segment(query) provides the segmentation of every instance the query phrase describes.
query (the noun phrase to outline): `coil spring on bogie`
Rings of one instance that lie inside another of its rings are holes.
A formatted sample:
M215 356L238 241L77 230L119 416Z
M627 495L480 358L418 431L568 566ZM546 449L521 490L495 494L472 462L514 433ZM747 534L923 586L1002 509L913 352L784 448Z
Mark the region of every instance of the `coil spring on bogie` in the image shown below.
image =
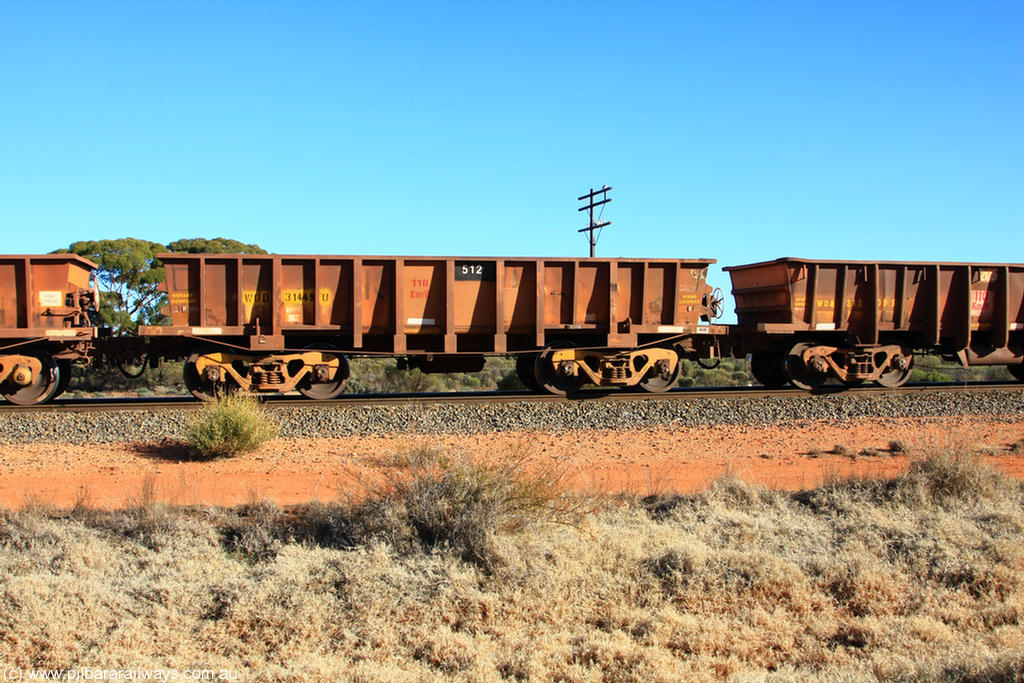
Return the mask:
M851 376L858 377L869 377L874 371L875 367L871 356L864 354L852 354L846 358L846 365L847 371Z
M252 386L258 390L270 390L284 384L285 380L283 372L279 371L266 371L258 370L253 372Z
M629 365L620 361L612 361L610 362L605 362L602 371L602 375L605 379L614 380L623 380L628 379L631 375Z

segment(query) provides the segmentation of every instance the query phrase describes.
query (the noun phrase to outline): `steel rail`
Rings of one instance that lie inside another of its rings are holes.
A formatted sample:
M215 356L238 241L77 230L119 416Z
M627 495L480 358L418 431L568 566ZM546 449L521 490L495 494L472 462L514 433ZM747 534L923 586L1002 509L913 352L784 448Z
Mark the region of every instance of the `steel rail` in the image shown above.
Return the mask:
M757 386L697 387L677 388L661 394L599 389L583 390L568 397L526 392L495 391L491 392L445 392L406 394L351 394L328 400L313 400L298 396L269 396L263 401L269 409L312 407L353 408L371 406L421 404L453 404L532 402L601 402L683 400L699 400L731 398L783 397L794 398L833 395L856 395L942 393L974 393L990 391L1024 391L1024 385L1014 381L979 381L966 383L943 383L911 384L895 389L874 386L848 387L826 385L813 393L795 388L772 390ZM58 399L52 403L32 406L0 405L0 415L28 412L97 412L127 410L192 410L204 404L189 395L151 398L72 398Z

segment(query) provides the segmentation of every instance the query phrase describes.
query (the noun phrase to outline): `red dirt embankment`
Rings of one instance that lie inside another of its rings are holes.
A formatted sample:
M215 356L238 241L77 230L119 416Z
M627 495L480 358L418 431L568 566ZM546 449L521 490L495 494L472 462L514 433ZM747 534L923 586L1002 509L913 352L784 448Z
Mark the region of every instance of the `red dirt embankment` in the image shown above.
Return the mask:
M736 426L547 432L513 432L459 436L390 436L331 439L277 439L251 454L210 461L193 461L180 445L120 444L85 446L54 443L0 446L0 506L11 508L35 501L65 507L80 503L98 507L118 507L153 500L187 504L205 503L226 505L268 499L282 505L316 500L329 501L343 494L358 494L391 455L422 448L477 457L510 458L528 468L559 473L574 489L595 492L659 493L696 490L729 472L751 483L787 489L811 488L830 478L853 475L888 476L903 471L916 451L946 448L980 450L987 461L1012 476L1024 479L1024 423L979 417L933 419L863 420L839 424L816 422L798 426ZM910 454L891 449L894 440L905 444Z

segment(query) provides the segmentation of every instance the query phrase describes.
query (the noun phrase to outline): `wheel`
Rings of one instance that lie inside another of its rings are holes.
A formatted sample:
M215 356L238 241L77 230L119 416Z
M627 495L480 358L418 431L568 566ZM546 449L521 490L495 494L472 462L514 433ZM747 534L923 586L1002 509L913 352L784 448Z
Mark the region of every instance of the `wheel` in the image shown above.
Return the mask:
M912 375L913 363L913 357L912 353L903 353L904 349L901 346L901 353L906 362L906 367L903 369L893 366L886 368L875 382L879 385L888 388L897 388L907 383ZM890 360L890 364L898 359L894 358Z
M1008 365L1006 366L1011 375L1019 381L1024 382L1024 364L1016 364L1014 365Z
M58 385L55 392L51 398L56 398L65 393L70 383L72 376L72 365L71 361L63 359L56 360L60 375Z
M804 351L815 345L808 343L798 343L791 348L785 360L785 371L793 385L806 391L811 391L821 386L828 378L827 373L817 371L805 365L802 356Z
M790 379L786 370L786 358L784 354L778 351L761 351L750 354L750 367L751 373L756 380L766 388L771 389L779 389L789 384Z
M223 386L223 382L219 383L211 382L201 376L197 369L197 363L200 357L212 350L205 349L193 352L184 363L183 372L183 380L186 387L196 398L205 401L215 400L219 393L219 385Z
M332 399L341 394L350 376L350 367L347 359L342 353L329 355L338 363L331 376L321 381L313 382L311 378L312 373L304 378L297 388L302 395L313 400L325 400ZM315 344L305 347L309 349L337 350L329 344ZM335 361L330 361L331 365L326 366L330 369Z
M550 357L555 350L575 347L574 343L567 341L555 341L548 345L537 355L534 365L534 376L539 388L548 393L563 396L572 394L580 388L584 382L583 378L579 375L564 376L557 374L550 362Z
M515 368L518 378L527 389L538 394L542 389L537 382L534 372L534 368L537 358L537 354L528 354L517 354L515 361L516 363Z
M682 368L682 364L677 356L674 368L670 371L659 372L657 362L654 366L637 385L644 391L652 393L663 393L671 389L678 382Z
M47 402L56 394L61 382L61 374L59 365L48 352L41 350L28 350L22 352L22 355L34 357L41 361L42 371L35 376L29 384L23 386L15 385L10 379L4 387L3 396L10 402L17 405L34 405Z

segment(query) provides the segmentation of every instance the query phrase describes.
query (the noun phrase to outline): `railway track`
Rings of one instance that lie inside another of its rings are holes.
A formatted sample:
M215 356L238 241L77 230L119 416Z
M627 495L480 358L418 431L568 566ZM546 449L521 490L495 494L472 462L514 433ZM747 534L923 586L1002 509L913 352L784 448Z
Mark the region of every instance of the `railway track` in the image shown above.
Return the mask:
M807 397L809 392L794 388L771 390L760 387L739 387L730 386L680 388L661 394L594 389L581 391L568 398L554 395L504 391L482 392L453 392L402 394L352 394L325 401L307 399L300 396L268 396L264 404L271 409L309 407L360 407L378 405L510 403L517 402L545 403L659 401L770 397ZM0 404L0 413L53 412L102 412L128 410L166 411L194 409L202 404L188 395L150 398L75 398L59 399L49 404L30 406ZM817 395L841 394L854 395L945 393L969 393L991 391L1022 391L1022 383L1011 381L979 381L966 383L935 383L909 384L897 389L869 386L851 388L827 385L816 391Z

